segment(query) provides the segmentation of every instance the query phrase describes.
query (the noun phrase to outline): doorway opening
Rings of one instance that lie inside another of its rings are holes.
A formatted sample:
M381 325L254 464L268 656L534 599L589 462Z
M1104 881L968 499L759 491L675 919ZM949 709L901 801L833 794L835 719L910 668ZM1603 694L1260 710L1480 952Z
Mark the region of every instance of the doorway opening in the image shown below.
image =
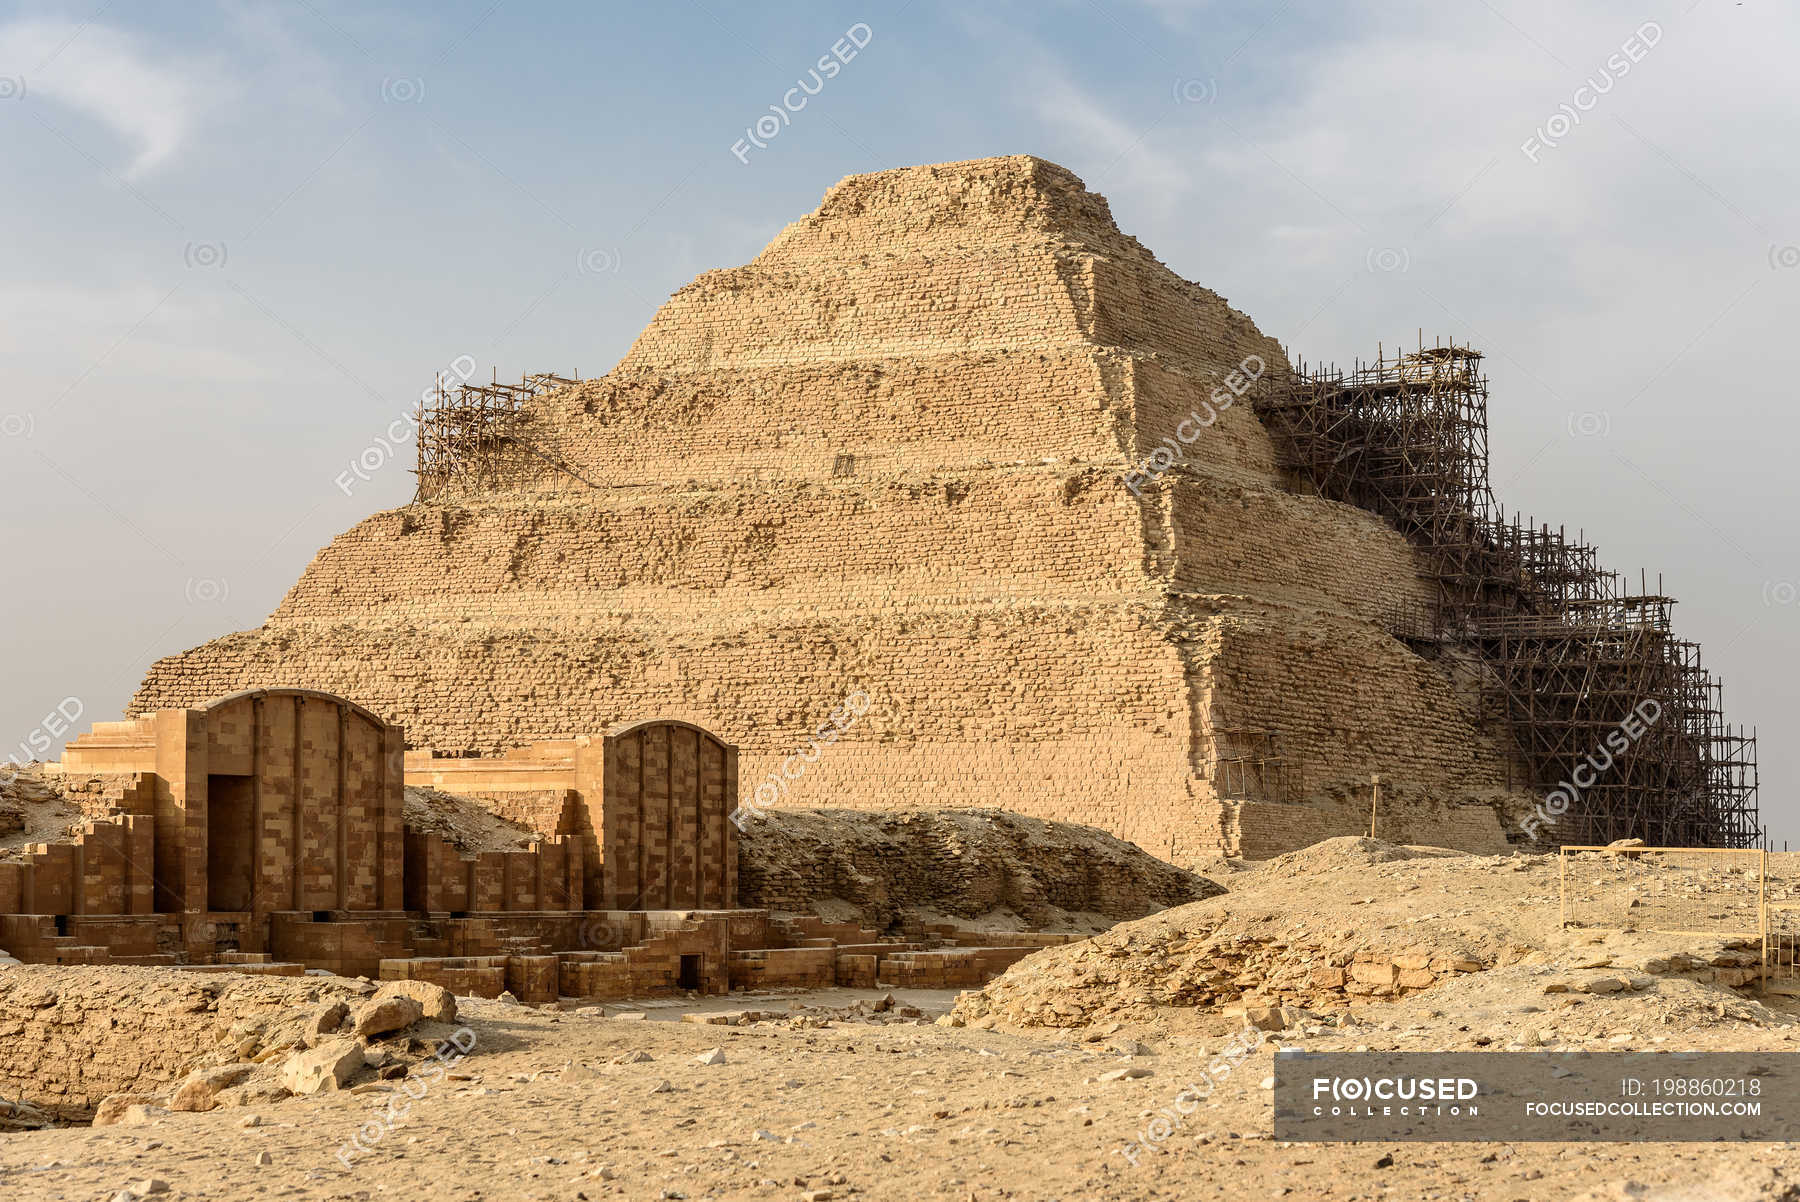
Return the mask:
M252 776L212 774L207 777L207 910L217 912L242 912L251 909L254 885L253 865L254 833L252 828L254 784Z

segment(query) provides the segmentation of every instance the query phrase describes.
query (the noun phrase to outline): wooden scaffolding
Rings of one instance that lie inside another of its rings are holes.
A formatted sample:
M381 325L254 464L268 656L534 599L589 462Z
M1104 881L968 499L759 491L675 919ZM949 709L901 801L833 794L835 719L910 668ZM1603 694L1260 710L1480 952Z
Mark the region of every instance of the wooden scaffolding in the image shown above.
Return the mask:
M1256 408L1278 442L1284 467L1300 487L1380 513L1422 550L1433 590L1428 604L1392 603L1383 608L1390 633L1419 648L1452 642L1475 651L1486 666L1480 716L1509 730L1529 779L1514 782L1548 798L1560 794L1569 807L1552 833L1561 842L1602 843L1631 836L1662 846L1747 846L1759 843L1755 733L1724 722L1721 686L1702 665L1698 645L1674 637L1669 620L1674 600L1640 579L1638 590L1600 565L1598 551L1581 536L1505 513L1492 496L1488 473L1487 385L1478 351L1454 344L1416 348L1349 371L1299 369Z
M422 501L503 489L536 487L548 480L570 479L593 486L562 457L555 423L545 422L530 402L547 393L577 385L582 381L551 373L525 374L519 384L461 382L447 387L441 374L433 391L423 398L417 414L417 500Z

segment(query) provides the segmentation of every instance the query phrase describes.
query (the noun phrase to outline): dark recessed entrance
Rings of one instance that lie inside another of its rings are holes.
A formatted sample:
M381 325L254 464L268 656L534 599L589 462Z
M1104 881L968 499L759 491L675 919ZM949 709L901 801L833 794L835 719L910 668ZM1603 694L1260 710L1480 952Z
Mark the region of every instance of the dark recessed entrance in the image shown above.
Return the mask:
M250 775L214 775L207 776L207 909L211 911L241 912L250 910L253 894L253 807L254 779Z

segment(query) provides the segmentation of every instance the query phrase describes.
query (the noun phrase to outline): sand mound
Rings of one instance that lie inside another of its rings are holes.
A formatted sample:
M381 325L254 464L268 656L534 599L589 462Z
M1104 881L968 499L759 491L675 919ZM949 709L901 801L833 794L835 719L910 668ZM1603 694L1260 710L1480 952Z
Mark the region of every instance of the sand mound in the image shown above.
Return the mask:
M908 919L927 921L960 920L1021 929L1091 930L1224 892L1216 883L1152 857L1135 846L1091 827L1041 820L999 810L974 809L877 813L843 810L771 810L752 816L740 840L740 904L784 911L814 912L887 930Z
M1107 1016L1144 1017L1159 1007L1290 1006L1315 1010L1340 1009L1353 1001L1403 999L1499 966L1525 964L1546 973L1569 973L1567 989L1581 992L1596 971L1630 985L1635 975L1686 976L1728 988L1748 982L1760 957L1753 941L1734 939L1733 905L1754 905L1755 883L1709 862L1692 868L1669 858L1590 857L1569 862L1571 912L1598 920L1589 928L1562 928L1557 858L1546 855L1481 856L1347 838L1331 840L1235 875L1230 893L1125 924L1087 942L1046 950L1025 959L979 994L964 994L957 1011L966 1021L987 1018L1027 1026L1081 1026ZM1718 938L1644 934L1652 928L1720 930Z

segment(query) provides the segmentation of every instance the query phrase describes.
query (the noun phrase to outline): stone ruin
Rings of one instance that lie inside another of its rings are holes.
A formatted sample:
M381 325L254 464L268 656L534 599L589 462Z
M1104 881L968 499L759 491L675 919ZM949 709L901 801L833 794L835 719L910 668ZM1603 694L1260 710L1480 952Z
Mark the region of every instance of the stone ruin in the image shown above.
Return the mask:
M160 965L290 977L307 971L429 983L465 996L512 995L529 1003L780 986L977 985L1032 951L1075 936L974 933L948 923L908 938L738 904L735 747L685 722L654 720L624 725L601 736L523 747L507 758L442 760L404 752L405 733L356 703L309 689L269 689L235 694L192 709L169 709L98 726L68 744L56 774L83 778L106 815L83 823L72 840L35 844L0 860L0 945L24 962ZM552 832L524 849L465 855L438 835L406 824L404 785L454 786Z
M1215 293L1178 277L1114 224L1107 203L1054 163L1018 156L850 176L746 266L705 273L671 297L610 375L443 388L421 409L416 501L365 520L323 549L265 624L157 662L130 703L131 715L194 707L240 690L304 685L332 691L475 765L649 715L684 720L739 748L743 803L888 809L991 806L1101 827L1179 864L1219 854L1257 858L1368 828L1376 775L1383 838L1497 852L1610 715L1588 709L1550 735L1493 708L1488 682L1522 666L1507 695L1530 701L1530 657L1460 653L1469 607L1446 604L1446 583L1508 593L1499 609L1568 624L1532 591L1561 560L1525 551L1455 577L1441 537L1475 501L1452 491L1421 520L1379 485L1433 480L1389 444L1430 409L1373 410L1362 400L1393 397L1395 383L1297 373L1281 347ZM1663 755L1695 765L1654 797L1701 813L1685 830L1731 842L1753 837L1754 785L1731 784L1724 817L1710 816L1713 705ZM1465 561L1499 536L1469 519L1456 537ZM853 695L869 702L852 724L834 719ZM1422 638L1408 615L1432 614Z

